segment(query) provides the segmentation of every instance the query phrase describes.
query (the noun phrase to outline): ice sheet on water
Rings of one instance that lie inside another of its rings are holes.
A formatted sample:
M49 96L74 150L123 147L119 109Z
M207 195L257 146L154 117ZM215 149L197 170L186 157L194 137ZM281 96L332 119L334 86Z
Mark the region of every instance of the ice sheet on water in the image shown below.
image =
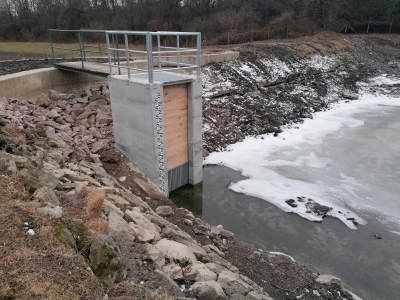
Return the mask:
M307 168L308 172L320 168L326 168L330 163L329 159L319 157L311 151L308 155L290 158L290 154L294 149L305 148L309 145L322 144L324 137L331 133L340 134L342 129L347 127L352 128L363 126L364 122L351 116L356 113L361 112L365 109L380 110L382 105L395 106L400 106L400 99L366 94L362 94L359 100L346 103L342 102L334 105L330 111L315 113L313 119L306 119L303 124L298 124L298 129L288 128L276 138L271 135L263 135L262 138L248 137L243 141L232 145L224 152L213 153L205 159L205 164L220 164L242 172L248 179L233 183L228 187L234 191L263 199L275 205L284 211L295 213L311 221L322 221L322 215L310 213L306 202L297 201L298 197L304 197L331 208L327 215L338 218L350 228L356 229L353 220L360 224L367 224L363 219L347 208L349 204L358 207L355 202L362 200L356 195L357 189L357 180L341 172L339 184L333 185L325 184L323 180L313 180L308 182L306 178L296 178L296 176L282 176L276 168L287 167ZM396 84L397 80L385 78L385 84ZM285 202L289 199L295 200L296 207L292 207Z

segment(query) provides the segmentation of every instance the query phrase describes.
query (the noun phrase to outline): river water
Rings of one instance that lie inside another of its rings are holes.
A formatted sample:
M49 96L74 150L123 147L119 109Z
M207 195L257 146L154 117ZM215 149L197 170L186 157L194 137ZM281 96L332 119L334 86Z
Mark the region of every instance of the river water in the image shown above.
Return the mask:
M270 135L249 139L231 146L227 151L213 154L204 162L215 166L204 167L204 180L201 185L179 189L170 196L177 204L188 208L211 224L220 224L234 232L237 238L253 244L266 251L284 252L319 273L330 274L340 277L347 288L363 299L400 299L400 99L383 95L363 94L360 100L339 104L328 111L315 114L313 120L306 120L303 124L287 129L277 137ZM310 212L307 205L310 200L332 208L325 218ZM286 204L287 199L295 200L296 208Z

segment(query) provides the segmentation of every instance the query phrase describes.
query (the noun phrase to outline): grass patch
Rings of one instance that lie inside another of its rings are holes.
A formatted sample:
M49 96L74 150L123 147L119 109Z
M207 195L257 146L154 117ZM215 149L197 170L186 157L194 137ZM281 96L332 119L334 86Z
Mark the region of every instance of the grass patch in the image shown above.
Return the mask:
M47 57L51 58L52 52L50 42L0 42L0 52L9 53L14 53L19 56L20 59L24 58L24 54L36 54L41 56L42 58ZM56 48L64 48L62 49L55 49L54 51L56 57L62 57L75 58L79 57L79 43L55 43L52 45ZM89 50L86 53L86 57L92 57L107 56L106 45L104 44L93 44L89 43L85 45L85 50ZM90 51L100 51L100 47L102 54L89 52Z
M94 187L90 187L88 188L87 189L87 194L86 198L87 202L87 205L85 209L87 218L91 219L99 216L102 210L102 207L104 203L105 198L105 194L104 191Z

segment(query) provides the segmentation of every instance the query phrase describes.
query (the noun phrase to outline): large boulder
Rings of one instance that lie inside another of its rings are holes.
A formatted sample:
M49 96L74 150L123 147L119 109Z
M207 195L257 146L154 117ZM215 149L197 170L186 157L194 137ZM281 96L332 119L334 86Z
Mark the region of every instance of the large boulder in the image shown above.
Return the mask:
M143 285L143 286L152 290L157 290L161 288L162 286L162 290L166 291L168 295L176 297L179 297L184 295L180 289L177 283L172 280L169 276L160 270L156 269L155 271L149 274L146 280Z
M226 297L221 285L214 281L208 281L204 282L196 282L192 287L194 293L196 297L196 299L201 300L222 300L226 299Z
M187 246L174 241L169 240L165 239L162 239L153 246L149 251L149 255L156 253L160 255L165 258L169 258L171 260L185 261L186 260L193 264L197 261L195 256L192 250ZM163 265L162 259L157 261L161 265Z
M57 178L39 169L35 168L30 168L32 169L24 169L20 170L19 174L21 182L25 186L30 190L34 191L44 186L46 186L52 189L54 189L60 182Z
M128 225L128 224L116 210L110 210L109 214L108 215L108 223L110 230L110 235L114 237L118 240L125 241L134 241L135 239L134 233L132 231Z
M105 235L101 234L96 234L93 240L90 248L89 259L92 269L95 275L106 281L113 283L122 281L126 276L126 271L124 266L120 260L119 255L119 251L118 247L114 241L109 237Z
M346 91L343 91L342 96L347 99L353 100L357 100L359 97L359 95L348 90L344 90Z
M36 190L33 195L33 198L38 201L52 204L56 206L60 205L60 202L57 196L52 188L45 186Z
M207 266L202 263L197 263L188 267L188 270L186 274L186 279L198 282L199 281L209 281L211 280L216 281L217 279L217 274L212 271L206 267Z
M39 208L36 209L37 212L43 215L46 215L56 219L58 219L62 217L62 207L58 206L55 206L51 204L48 204L47 206Z
M324 284L330 286L335 286L340 287L342 284L340 279L334 276L330 275L320 275L316 278L316 282L320 284Z
M139 212L135 210L125 210L125 219L129 221L129 225L135 235L136 239L140 242L149 242L153 240L159 240L160 236L158 231L154 224Z
M241 280L240 279L239 275L229 271L222 271L218 276L218 281L217 281L222 287L227 295L238 294L243 295L247 295L252 288L246 283Z

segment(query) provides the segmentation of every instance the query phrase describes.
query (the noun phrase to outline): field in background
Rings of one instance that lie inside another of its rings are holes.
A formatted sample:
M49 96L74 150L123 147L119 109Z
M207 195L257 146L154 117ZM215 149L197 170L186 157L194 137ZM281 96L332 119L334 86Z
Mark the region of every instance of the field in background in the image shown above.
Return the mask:
M51 49L50 42L0 42L0 60L33 59L52 59L52 53ZM70 58L79 57L79 43L58 43L53 46L65 49L55 49L55 56L59 58ZM91 50L101 52L105 57L106 53L106 44L85 44L85 46L90 46L87 50ZM94 53L86 52L86 57L103 56L99 53ZM65 50L67 48L72 50Z

